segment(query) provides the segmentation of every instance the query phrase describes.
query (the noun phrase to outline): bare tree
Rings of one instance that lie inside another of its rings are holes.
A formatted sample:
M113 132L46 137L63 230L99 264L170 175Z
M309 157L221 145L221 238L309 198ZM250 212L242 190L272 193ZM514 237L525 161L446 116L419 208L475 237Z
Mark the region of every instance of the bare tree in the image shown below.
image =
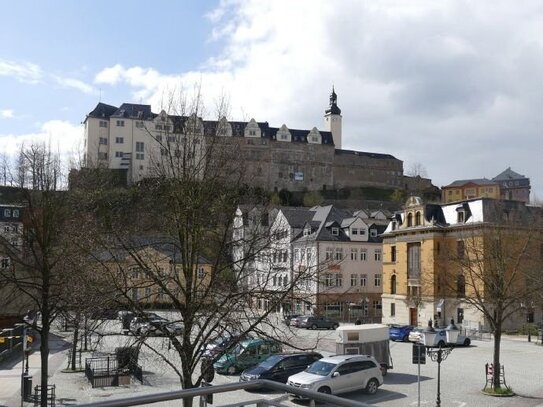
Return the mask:
M481 313L493 332L494 340L493 365L494 365L493 384L494 388L500 388L500 347L502 334L507 325L524 316L526 305L534 302L543 287L543 266L541 256L541 238L542 234L541 213L534 208L520 207L516 210L510 210L498 200L494 206L495 212L492 216L493 221L466 230L455 240L449 242L448 250L444 251L445 260L442 272L438 277L450 297L456 297L459 303L464 303Z
M255 259L267 258L271 263L274 237L268 227L256 222L252 230L245 229L243 235L233 237L236 208L242 203L266 205L258 200L262 196L245 187L244 179L250 175L245 167L239 143L245 142L244 137L233 137L231 126L226 119L226 104L218 102L217 121L205 122L199 117L202 112L200 97L193 101L168 104L173 115L162 112L147 127L150 145L151 176L125 192L113 191L93 196L93 205L98 216L95 237L103 249L94 258L117 291L118 300L138 312L156 303L158 298L172 309L185 327L181 337L166 331L171 346L178 356L179 363L143 338L137 344L154 352L178 374L182 388L191 388L200 385L210 365L206 365L202 372L197 373L205 346L215 336L227 333L237 333L242 337L250 332L287 341L291 335L271 318L271 313L290 297L298 282L305 277L302 272L284 283L280 290L270 290L273 267L266 268L261 281L248 284L254 276ZM267 309L255 309L255 298L266 299ZM186 399L183 405L192 406L192 399Z

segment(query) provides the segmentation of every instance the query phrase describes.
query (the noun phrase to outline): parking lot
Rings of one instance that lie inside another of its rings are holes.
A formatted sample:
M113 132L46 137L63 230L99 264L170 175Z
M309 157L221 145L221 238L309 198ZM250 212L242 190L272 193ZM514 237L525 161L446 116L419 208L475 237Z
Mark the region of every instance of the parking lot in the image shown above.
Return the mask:
M498 398L482 395L481 390L485 384L484 364L492 361L493 343L488 341L473 341L472 346L465 348L455 348L441 366L441 403L442 407L455 406L465 407L472 406L543 406L543 346L527 342L526 338L509 337L502 340L502 362L505 367L505 377L507 382L519 396L511 398ZM58 371L52 376L52 383L56 384L58 397L78 403L146 394L179 389L179 379L170 367L162 361L150 350L142 349L139 361L144 370L144 384L134 382L130 385L117 388L91 388L83 373L69 374ZM361 392L350 393L343 396L351 399L387 407L418 405L417 365L412 364L412 343L390 342L394 367L385 378L384 384L373 397ZM317 350L326 355L335 353L336 332L331 330L316 331L293 328L289 341L298 346L309 346L316 343ZM437 363L427 358L425 365L421 365L420 386L420 406L435 406L437 384ZM286 398L284 406L304 406L304 402L289 400L284 394L261 392L257 393L239 392L216 395L213 406L225 405L244 400ZM101 339L98 350L105 353L112 351L115 347L129 345L133 337L120 335L120 323L113 321L107 327L108 334ZM155 349L168 357L176 365L178 357L168 345L168 338L148 338ZM240 376L215 375L213 385L238 381ZM158 404L163 406L180 404L171 402Z

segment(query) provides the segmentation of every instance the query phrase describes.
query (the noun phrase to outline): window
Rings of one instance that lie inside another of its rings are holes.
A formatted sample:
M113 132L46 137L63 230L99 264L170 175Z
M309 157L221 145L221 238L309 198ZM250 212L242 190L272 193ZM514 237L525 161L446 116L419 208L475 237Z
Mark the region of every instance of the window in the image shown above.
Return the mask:
M309 248L307 248L306 250L307 260L308 265L311 261L312 255L312 250ZM286 251L285 254L285 260L284 260L286 263Z
M381 302L378 300L373 300L373 309L377 311L377 310L381 310L382 309Z
M358 285L358 278L357 274L351 274L351 286L353 287Z
M342 274L340 273L336 273L335 278L335 286L338 287L342 287Z
M458 275L457 280L457 298L464 298L465 296L465 277L462 275Z
M343 248L336 248L335 251L335 260L341 261L343 258Z
M363 228L359 229L359 235L361 236L365 236L366 234L366 229L361 229Z
M460 240L458 240L457 243L457 254L458 258L463 258L465 253L465 246L464 241Z
M135 123L135 127L138 128L143 128L144 126L143 122L141 121L136 121Z
M136 152L144 152L144 142L136 142Z
M139 294L138 291L139 291L138 288L132 288L132 300L136 302L138 301Z
M99 152L98 155L98 159L103 160L107 160L108 156L109 155L105 152Z
M119 144L123 144L124 142L124 138L122 137L116 137L116 143Z
M19 211L18 209L14 209L13 212L13 216L14 218L18 218L19 216ZM17 230L15 226L15 231Z
M124 120L117 120L116 122L116 126L119 127L124 127Z
M360 277L360 286L362 287L366 287L367 283L367 274L361 274Z
M115 157L120 158L124 157L123 156L123 152L119 151L116 151L115 153Z
M396 285L397 279L395 274L394 273L391 277L390 281L391 287L391 294L396 294Z
M205 277L206 273L204 267L199 267L198 270L198 277L199 279L203 279Z
M10 259L8 258L2 258L0 261L0 268L5 269L9 267L10 263Z
M382 250L380 249L375 249L374 254L374 260L377 261L381 261L382 255Z
M391 246L391 260L389 261L393 262L396 262L396 246Z
M295 262L298 262L300 258L300 250L298 249L294 249L294 258Z
M421 213L418 211L417 210L415 217L415 225L417 225L417 226L421 225Z
M142 153L136 153L136 159L139 160L144 160L144 154Z
M352 227L351 232L353 236L355 235L358 235L358 228L353 228Z
M360 260L362 261L366 261L367 259L367 249L361 249L360 252Z
M324 277L325 277L324 285L327 287L331 287L332 285L333 279L333 275L330 273L326 273Z
M457 214L457 223L464 223L465 216L464 215L464 211L458 211Z
M374 279L374 283L375 287L380 287L381 285L381 274L375 274Z
M391 306L390 311L390 315L391 317L395 317L395 303L391 303L390 306Z
M333 227L332 230L332 235L337 236L339 235L339 228L335 227Z
M99 144L103 145L107 145L107 138L103 137L100 137L99 140Z
M407 248L408 250L408 278L420 278L420 247L421 249L420 243L409 243Z
M4 212L4 217L11 217L11 210L9 209L5 209Z
M333 248L327 246L325 254L325 259L328 260L332 260L333 256Z
M358 249L356 248L351 248L351 259L352 261L356 261L358 258Z
M377 235L377 230L375 229L370 229L370 236L372 237L376 237Z
M156 130L161 130L163 129L163 125L161 124L156 124L155 127Z
M407 226L409 227L413 226L413 217L412 213L409 213L407 217Z

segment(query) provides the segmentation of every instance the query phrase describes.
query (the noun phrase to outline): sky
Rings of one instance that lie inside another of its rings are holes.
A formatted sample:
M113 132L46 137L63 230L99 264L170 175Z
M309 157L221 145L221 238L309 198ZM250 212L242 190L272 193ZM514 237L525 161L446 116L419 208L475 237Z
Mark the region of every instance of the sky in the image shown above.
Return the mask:
M267 121L271 126L301 129L324 128L323 116L334 85L343 117L343 149L390 154L403 161L405 173L420 168L439 188L461 179L492 178L508 168L531 179L533 201L543 201L543 176L540 165L543 148L543 103L543 2L536 0L517 2L494 0L371 0L343 0L339 2L316 0L182 0L178 1L30 0L4 3L0 27L0 153L14 154L20 144L40 139L69 156L81 149L84 119L99 101L117 106L125 102L150 104L157 114L174 97L192 98L198 90L205 102L204 118L214 120L220 100L227 100L229 119Z

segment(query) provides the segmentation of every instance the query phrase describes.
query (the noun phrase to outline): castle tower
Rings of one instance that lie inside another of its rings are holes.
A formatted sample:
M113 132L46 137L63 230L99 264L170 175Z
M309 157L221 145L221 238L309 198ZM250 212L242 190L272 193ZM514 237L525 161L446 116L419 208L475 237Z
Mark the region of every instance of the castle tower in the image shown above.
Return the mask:
M337 105L337 96L333 86L332 92L330 96L330 104L329 108L325 110L324 120L325 118L324 126L324 130L332 132L335 148L338 149L342 149L342 122L341 109Z

